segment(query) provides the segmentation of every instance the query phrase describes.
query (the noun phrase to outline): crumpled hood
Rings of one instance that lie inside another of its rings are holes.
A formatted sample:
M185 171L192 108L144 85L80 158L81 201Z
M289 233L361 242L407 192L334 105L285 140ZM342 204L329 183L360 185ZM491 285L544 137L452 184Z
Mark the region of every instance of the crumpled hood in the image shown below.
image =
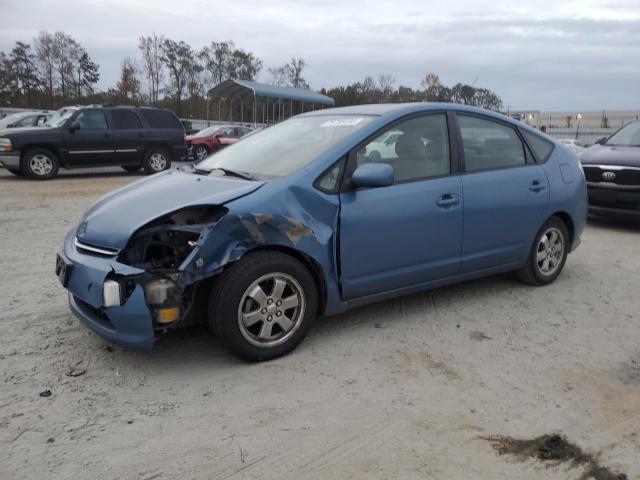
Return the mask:
M205 205L220 205L252 192L262 186L265 182L244 180L226 176L218 176L212 177L188 173L177 170L171 170L144 178L109 193L100 199L87 210L78 229L77 235L79 240L93 245L119 249L124 248L133 233L156 218L188 206Z
M640 167L640 147L603 145L594 145L583 151L580 155L580 161L584 164L609 165L614 165Z

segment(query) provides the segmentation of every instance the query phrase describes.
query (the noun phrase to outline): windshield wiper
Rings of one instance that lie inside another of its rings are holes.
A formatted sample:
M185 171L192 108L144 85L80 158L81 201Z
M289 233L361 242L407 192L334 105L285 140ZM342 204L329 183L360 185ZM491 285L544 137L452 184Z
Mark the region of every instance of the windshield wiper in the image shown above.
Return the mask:
M250 174L246 172L237 171L225 168L217 167L213 169L208 173L210 174L216 171L222 171L225 175L238 177L243 179L250 180L255 180L255 177Z

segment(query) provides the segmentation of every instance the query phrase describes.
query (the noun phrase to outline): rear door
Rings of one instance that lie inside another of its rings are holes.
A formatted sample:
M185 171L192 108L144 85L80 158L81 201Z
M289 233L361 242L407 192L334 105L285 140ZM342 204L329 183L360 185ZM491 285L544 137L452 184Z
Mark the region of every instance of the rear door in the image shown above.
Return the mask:
M103 109L82 109L69 120L63 130L64 145L68 153L68 162L72 165L78 164L87 165L102 165L111 163L114 159L114 150L109 126L106 115Z
M340 232L339 243L342 293L345 300L396 290L455 275L459 269L463 220L462 182L459 175L451 172L451 147L447 117L444 113L433 113L410 118L389 127L398 133L394 142L393 155L389 157L367 156L372 151L371 144L378 144L381 137L388 136L388 129L350 154L348 172L365 162L379 161L390 164L394 169L395 183L388 187L353 189L348 188L341 193Z
M478 272L496 267L519 266L526 258L534 235L546 219L549 197L549 184L544 170L534 162L514 127L489 117L457 113L457 120L461 141L464 148L464 173L462 180L464 195L464 235L462 248L461 273Z
M117 162L122 165L140 163L145 142L145 138L146 134L140 119L133 109L125 109L115 108L110 110L112 129L113 145Z

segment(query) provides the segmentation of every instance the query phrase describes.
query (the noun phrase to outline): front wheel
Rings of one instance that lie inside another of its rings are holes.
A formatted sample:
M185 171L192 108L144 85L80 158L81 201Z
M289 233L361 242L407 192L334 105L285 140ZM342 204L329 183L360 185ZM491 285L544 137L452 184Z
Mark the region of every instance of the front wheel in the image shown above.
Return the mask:
M314 279L308 269L298 260L279 252L263 251L248 254L225 271L215 283L209 303L209 320L212 330L216 331L224 346L239 358L250 361L262 361L279 357L291 351L304 339L317 315L318 296Z
M45 180L53 178L58 174L59 166L58 160L55 154L49 150L40 148L36 148L28 151L24 154L21 165L21 169L27 177L39 180Z
M195 149L195 157L198 161L202 160L208 156L209 152L206 146L202 145L197 145Z
M559 218L554 216L547 221L539 231L533 244L525 266L518 273L520 279L527 283L538 286L549 284L555 280L560 274L565 264L570 246L569 234L565 223Z
M171 164L171 159L166 149L157 147L153 147L146 152L143 164L143 168L147 174L154 174L169 169Z

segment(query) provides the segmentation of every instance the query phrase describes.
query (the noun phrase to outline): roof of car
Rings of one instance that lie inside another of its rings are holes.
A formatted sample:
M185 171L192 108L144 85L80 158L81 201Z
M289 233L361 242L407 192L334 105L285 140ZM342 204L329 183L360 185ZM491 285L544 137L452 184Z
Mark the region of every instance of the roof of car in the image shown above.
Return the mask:
M412 103L391 103L369 104L323 109L305 113L298 116L331 115L369 115L384 116L389 120L413 113L418 113L423 111L440 110L451 110L470 113L476 113L495 118L501 121L509 123L523 129L531 131L550 139L551 137L524 123L510 118L503 114L485 109L461 104L451 103L423 102L416 102Z

